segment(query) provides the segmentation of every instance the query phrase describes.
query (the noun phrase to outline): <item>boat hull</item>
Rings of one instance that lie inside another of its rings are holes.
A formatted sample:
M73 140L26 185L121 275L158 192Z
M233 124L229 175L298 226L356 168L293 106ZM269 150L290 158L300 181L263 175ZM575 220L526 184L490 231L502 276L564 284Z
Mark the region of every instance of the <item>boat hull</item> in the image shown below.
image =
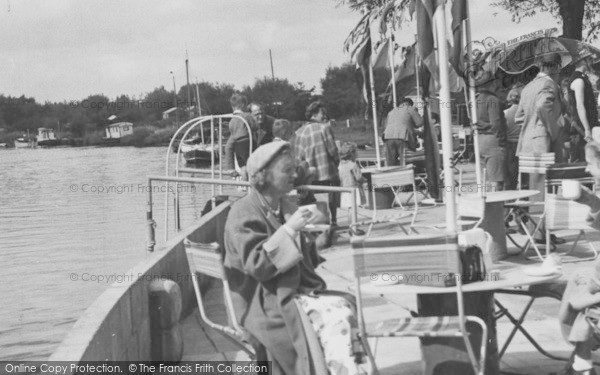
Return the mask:
M81 316L67 336L50 357L50 361L71 361L76 363L86 361L179 361L172 349L173 345L161 345L165 336L157 327L156 321L150 318L165 308L170 311L181 311L178 322L182 322L194 309L196 302L189 265L185 251L184 240L189 237L190 241L204 243L218 242L222 244L225 223L230 204L227 202L218 206L209 213L201 218L187 230L180 232L159 249L124 274L132 276L110 286ZM149 296L156 283L167 279L172 280L178 284L180 291L180 301L167 308ZM207 279L202 279L201 288L205 287ZM165 357L165 346L167 351L171 351L170 356ZM176 341L177 334L172 335Z
M46 140L40 141L36 144L40 147L52 147L61 145L61 141L56 139L49 139L51 140Z
M15 140L14 143L15 148L23 149L24 148L35 148L35 142L33 141L29 141Z

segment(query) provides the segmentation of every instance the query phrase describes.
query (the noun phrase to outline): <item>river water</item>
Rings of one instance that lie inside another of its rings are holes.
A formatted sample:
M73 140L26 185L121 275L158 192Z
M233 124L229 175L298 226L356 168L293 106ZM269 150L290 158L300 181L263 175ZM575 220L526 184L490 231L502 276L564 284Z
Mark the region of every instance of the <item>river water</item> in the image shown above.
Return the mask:
M150 254L145 250L147 185L147 175L164 175L166 147L143 148L115 147L111 148L71 148L0 150L0 280L0 297L3 303L0 312L0 360L41 360L47 358L63 339L80 315L115 279ZM180 187L182 202L182 224L190 223L199 217L199 212L210 195L209 187L185 185ZM154 194L154 217L157 222L157 242L164 241L164 194ZM101 280L112 276L111 281Z

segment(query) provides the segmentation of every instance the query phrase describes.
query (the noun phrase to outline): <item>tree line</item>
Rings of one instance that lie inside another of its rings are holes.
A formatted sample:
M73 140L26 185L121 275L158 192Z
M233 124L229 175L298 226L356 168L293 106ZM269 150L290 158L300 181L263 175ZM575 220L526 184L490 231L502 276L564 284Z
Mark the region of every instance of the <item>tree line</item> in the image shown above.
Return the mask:
M162 86L138 97L125 95L120 95L113 99L101 94L94 94L80 100L38 103L33 97L13 97L0 94L0 142L5 142L21 136L29 131L33 136L39 127L51 128L60 131L60 136L78 139L94 134L96 138L101 137L105 126L112 122L119 121L133 122L135 128L141 125L153 129L173 128L175 116L163 120L163 112L175 106L179 113L178 119L180 124L190 116L231 113L229 99L234 92L239 92L247 96L250 102L257 102L263 104L267 113L272 116L297 121L303 120L306 107L313 100L320 99L327 103L331 117L340 120L362 115L366 107L362 94L360 76L352 64L347 63L336 67L331 66L326 69L325 77L321 79L321 94L317 95L315 87L307 88L302 82L292 83L284 78L259 78L252 84L237 91L233 84L204 82L189 85L189 96L187 85L181 86L176 94Z

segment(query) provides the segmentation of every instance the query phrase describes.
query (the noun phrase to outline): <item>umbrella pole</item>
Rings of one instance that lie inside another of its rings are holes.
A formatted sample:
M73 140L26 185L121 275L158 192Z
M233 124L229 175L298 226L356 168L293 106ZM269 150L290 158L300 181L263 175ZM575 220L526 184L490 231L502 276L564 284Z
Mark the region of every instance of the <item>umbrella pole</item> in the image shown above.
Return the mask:
M418 47L417 49L418 43L418 34L415 34L415 60L414 58L415 73L416 83L417 97L420 102L422 100L420 86L419 66L419 62Z
M475 81L473 75L469 74L469 93L471 106L471 115L472 131L475 159L475 165L477 189L478 195L482 195L485 188L482 184L482 175L480 160L478 132L478 116L476 92ZM466 3L466 7L467 17L465 21L465 40L467 45L468 63L472 65L472 54L471 35L470 18L469 1L467 0Z
M397 95L395 79L395 59L394 61L395 43L394 36L393 32L390 32L389 58L390 65L391 71L391 81L392 85L393 103L393 107L396 107L397 99Z
M440 105L440 113L442 140L443 162L444 176L447 232L450 234L456 234L456 200L454 186L454 172L452 166L452 160L453 148L451 124L452 117L450 105ZM446 30L445 5L442 3L435 12L434 16L435 20L438 44L438 61L440 84L439 98L441 103L450 103L450 87L448 67L448 54L446 40Z
M372 108L373 118L373 123L375 142L376 154L377 164L377 168L381 168L381 163L380 152L378 131L377 116L376 100L375 96L374 79L373 68L371 63L369 63L369 75L371 95ZM371 54L371 60L373 57Z

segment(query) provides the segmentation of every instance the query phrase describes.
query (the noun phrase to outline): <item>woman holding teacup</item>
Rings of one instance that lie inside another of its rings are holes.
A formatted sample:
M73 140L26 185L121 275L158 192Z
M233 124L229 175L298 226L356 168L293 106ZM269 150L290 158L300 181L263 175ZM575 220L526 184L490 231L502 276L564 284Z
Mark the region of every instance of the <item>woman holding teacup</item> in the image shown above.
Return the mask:
M225 225L225 265L235 310L242 326L252 335L251 339L257 351L257 360L272 361L272 374L313 374L308 345L297 306L296 301L306 313L319 337L330 374L362 374L360 363L364 357L353 351L353 342L356 338L356 322L354 305L344 293L327 291L324 280L315 272L316 266L322 261L311 242L306 240L303 230L308 224L327 220L315 207L297 207L285 197L294 188L296 169L289 142L277 141L261 146L251 154L247 162L248 175L252 187L248 194L233 204Z
M600 345L598 338L593 335L593 331L582 313L587 307L600 304L600 260L597 260L593 277L576 274L569 281L565 290L559 312L559 319L563 334L575 347L571 368L569 374L596 374L592 364L591 351ZM587 188L575 180L565 180L562 187L563 197L589 206L590 210L586 220L591 227L600 230L600 198ZM585 157L587 164L586 171L596 179L600 179L600 142L590 142L585 147Z

